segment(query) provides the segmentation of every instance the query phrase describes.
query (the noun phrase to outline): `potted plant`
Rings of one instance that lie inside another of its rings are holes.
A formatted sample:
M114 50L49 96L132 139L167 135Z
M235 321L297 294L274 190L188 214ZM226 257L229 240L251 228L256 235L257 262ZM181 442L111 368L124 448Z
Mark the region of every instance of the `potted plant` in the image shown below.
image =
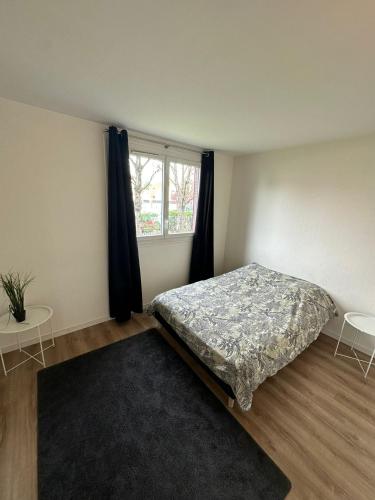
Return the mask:
M24 306L24 298L26 287L35 279L29 274L23 274L11 272L4 274L0 274L0 284L10 300L9 310L15 318L17 322L23 322L26 317L26 312Z

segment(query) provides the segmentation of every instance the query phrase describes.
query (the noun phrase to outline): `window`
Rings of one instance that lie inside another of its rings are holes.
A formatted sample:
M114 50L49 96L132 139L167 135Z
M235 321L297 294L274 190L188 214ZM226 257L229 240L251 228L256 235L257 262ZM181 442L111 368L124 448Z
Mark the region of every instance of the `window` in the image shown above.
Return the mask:
M137 236L149 236L162 234L163 220L163 163L159 158L155 157L146 156L142 154L130 154L130 167L135 215Z
M136 223L137 237L156 236L164 236L194 233L195 222L198 197L200 168L198 164L165 156L136 152L131 152L130 157L130 166Z
M195 224L196 209L198 200L199 178L199 169L193 165L170 160L169 165L169 179L168 202L168 233L174 234L194 232Z

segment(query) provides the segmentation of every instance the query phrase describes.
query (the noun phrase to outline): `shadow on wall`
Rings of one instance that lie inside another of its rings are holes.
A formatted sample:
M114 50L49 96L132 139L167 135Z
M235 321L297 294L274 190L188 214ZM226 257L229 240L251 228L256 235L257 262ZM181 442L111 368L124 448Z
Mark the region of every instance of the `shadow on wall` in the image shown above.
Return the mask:
M255 213L257 205L257 195L258 191L257 186L258 180L258 176L251 173L250 169L238 166L233 172L230 213L228 223L227 238L225 250L224 269L227 272L247 264L251 262L251 257L248 250L251 233L255 218Z

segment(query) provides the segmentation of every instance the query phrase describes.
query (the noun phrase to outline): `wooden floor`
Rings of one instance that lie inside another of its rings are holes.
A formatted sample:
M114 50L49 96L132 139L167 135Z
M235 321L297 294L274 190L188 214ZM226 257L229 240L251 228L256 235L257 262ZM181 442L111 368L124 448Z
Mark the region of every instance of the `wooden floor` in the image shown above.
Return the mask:
M366 384L354 362L332 357L334 342L322 334L316 342L290 365L268 380L256 391L252 408L249 412L243 413L235 406L232 412L235 417L292 481L292 489L288 499L303 499L308 498L375 499L375 367L372 371ZM6 377L0 376L0 500L36 500L36 372L39 366L30 361ZM120 326L113 322L108 322L57 338L56 347L46 352L47 363L51 365L140 332L151 326L155 326L154 320L144 315L136 315L132 320ZM224 402L225 398L219 389L211 383L194 362L190 360L191 364ZM8 353L6 357L7 362L18 360L19 353Z

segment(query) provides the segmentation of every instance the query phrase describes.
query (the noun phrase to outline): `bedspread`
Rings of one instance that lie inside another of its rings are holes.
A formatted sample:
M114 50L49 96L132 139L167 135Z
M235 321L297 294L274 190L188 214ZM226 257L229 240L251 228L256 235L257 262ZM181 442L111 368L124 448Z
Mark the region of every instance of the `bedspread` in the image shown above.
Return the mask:
M150 313L159 312L188 346L215 374L231 387L241 408L247 410L251 407L252 393L267 377L271 376L293 360L317 338L326 322L336 314L336 308L328 293L318 286L306 281L273 271L258 264L253 263L223 275L168 291L157 296L152 302L149 308Z

